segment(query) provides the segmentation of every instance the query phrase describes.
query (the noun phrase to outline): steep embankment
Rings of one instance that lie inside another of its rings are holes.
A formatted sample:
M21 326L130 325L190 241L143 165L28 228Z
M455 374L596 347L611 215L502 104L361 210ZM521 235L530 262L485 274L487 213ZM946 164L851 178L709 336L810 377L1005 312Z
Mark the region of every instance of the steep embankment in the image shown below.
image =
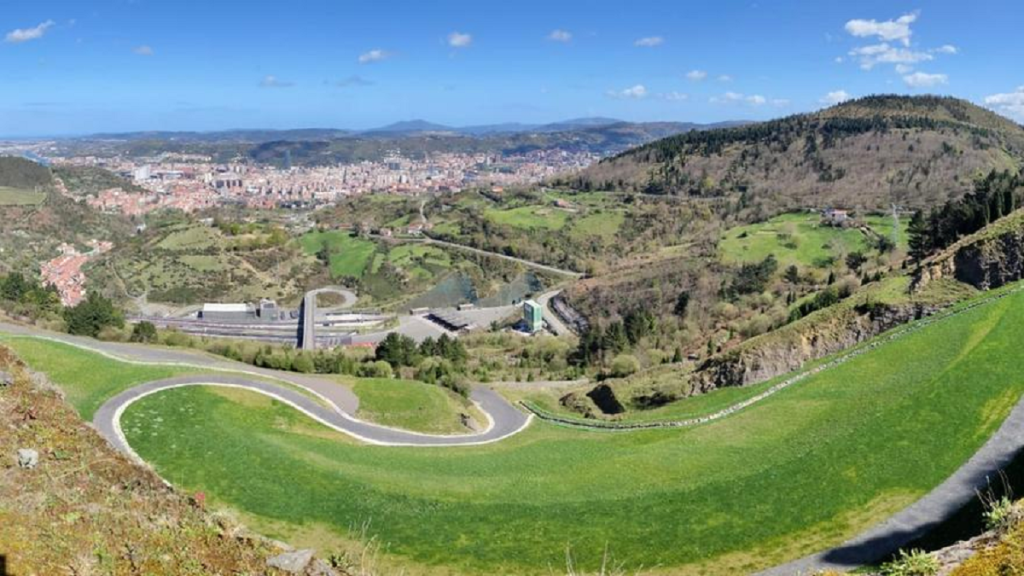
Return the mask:
M212 515L205 510L205 498L201 493L189 497L166 486L154 472L137 466L116 452L92 429L85 425L45 377L31 374L7 348L0 346L0 520L0 549L11 574L283 574L267 564L283 565L284 560L305 561L301 573L328 575L336 573L318 560L310 562L306 551L296 560L268 541L247 533L226 517Z
M845 349L898 325L934 312L963 298L973 290L991 290L1024 278L1024 210L1021 210L958 242L945 251L927 261L910 277L893 278L870 288L848 300L763 336L752 339L737 347L707 360L691 377L687 392L691 394L728 386L742 386L766 380L797 368L805 362Z
M891 202L913 208L935 206L970 191L972 175L996 169L1017 171L1024 155L1024 128L972 103L952 98L889 96L875 96L845 103L819 112L728 129L681 134L645 145L593 166L573 182L585 189L608 189L699 197L742 195L741 207L773 213L788 209L834 205L865 210L887 208Z

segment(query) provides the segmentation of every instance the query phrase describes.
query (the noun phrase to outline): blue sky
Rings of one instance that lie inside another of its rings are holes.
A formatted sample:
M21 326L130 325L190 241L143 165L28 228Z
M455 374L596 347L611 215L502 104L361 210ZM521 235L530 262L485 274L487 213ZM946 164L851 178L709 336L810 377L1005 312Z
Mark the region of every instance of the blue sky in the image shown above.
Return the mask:
M365 128L416 117L453 125L549 121L596 115L633 120L711 121L768 118L815 109L847 97L878 93L942 93L964 97L1024 120L1024 13L1018 0L932 1L715 1L649 0L645 2L553 0L484 1L212 0L203 1L109 0L0 0L0 136L83 134L103 131L323 127Z

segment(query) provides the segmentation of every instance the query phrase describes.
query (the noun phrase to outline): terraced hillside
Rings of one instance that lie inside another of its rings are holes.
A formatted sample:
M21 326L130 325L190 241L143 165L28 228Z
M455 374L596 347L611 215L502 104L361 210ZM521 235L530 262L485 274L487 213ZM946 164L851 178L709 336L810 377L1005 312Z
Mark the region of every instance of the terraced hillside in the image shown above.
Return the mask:
M197 304L207 301L253 301L264 297L296 302L300 294L310 287L328 283L314 258L306 256L288 237L284 230L271 224L253 227L236 233L180 216L171 216L160 222L156 222L143 235L123 237L115 250L90 265L87 271L89 278L111 296L127 302L133 299L151 302L183 304Z

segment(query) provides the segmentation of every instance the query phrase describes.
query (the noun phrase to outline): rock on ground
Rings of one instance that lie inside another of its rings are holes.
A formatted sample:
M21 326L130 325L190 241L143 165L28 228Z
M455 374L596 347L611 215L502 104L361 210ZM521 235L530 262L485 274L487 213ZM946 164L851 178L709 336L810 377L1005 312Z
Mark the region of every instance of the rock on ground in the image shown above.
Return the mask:
M39 454L36 450L23 448L17 451L17 462L19 467L25 469L33 469L38 465L39 459Z
M312 560L314 551L310 549L305 549L282 553L267 560L268 566L279 569L288 573L299 574L303 572Z

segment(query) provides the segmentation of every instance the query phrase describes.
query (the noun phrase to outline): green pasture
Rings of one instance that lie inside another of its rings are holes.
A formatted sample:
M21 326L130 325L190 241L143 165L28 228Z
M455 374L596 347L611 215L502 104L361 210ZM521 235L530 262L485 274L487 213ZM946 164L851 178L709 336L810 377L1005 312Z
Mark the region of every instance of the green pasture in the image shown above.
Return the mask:
M732 264L760 262L773 253L782 267L794 265L802 267L828 268L830 259L838 261L847 253L857 251L867 252L871 249L871 245L863 232L854 228L840 228L822 225L818 214L810 213L781 215L763 223L742 226L727 230L720 243L720 250L723 261Z
M337 231L321 232L309 232L298 240L306 254L315 255L325 244L330 251L329 269L333 278L350 277L361 278L377 249L377 245L372 241L352 236L348 231Z

